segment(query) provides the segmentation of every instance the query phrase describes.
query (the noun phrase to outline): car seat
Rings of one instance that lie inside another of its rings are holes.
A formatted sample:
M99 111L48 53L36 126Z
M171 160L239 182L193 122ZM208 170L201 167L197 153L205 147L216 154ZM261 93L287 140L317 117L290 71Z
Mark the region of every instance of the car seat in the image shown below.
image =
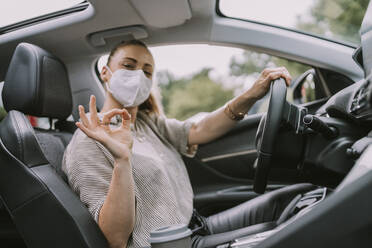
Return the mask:
M65 176L61 169L61 162L65 148L71 138L72 133L56 129L42 130L31 126L26 116L46 117L63 121L71 114L72 106L72 95L65 65L58 58L46 51L34 45L26 43L21 43L16 48L12 58L5 78L2 96L7 115L0 124L0 193L3 203L22 238L29 248L72 247L108 247L108 243L100 229L84 205L66 183Z

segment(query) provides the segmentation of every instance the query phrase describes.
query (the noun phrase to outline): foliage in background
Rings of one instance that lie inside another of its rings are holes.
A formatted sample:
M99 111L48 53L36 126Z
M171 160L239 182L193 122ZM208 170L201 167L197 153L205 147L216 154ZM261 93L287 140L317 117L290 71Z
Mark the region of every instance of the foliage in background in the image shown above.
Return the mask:
M0 121L4 119L7 113L5 109L2 107L0 107Z
M221 84L210 79L208 75L211 69L205 68L188 78L175 79L173 75L167 71L158 72L158 80L162 95L162 102L165 113L168 117L184 120L200 112L210 112L225 104L226 102L234 97L233 90L224 88ZM294 78L311 68L309 66L264 54L261 54L249 51L245 51L241 58L237 59L233 57L230 63L230 73L232 76L251 75L260 73L264 68L282 66L286 67ZM266 110L268 104L264 101L261 101L253 107L251 113L261 112ZM291 90L289 90L288 98L291 100Z
M311 68L309 66L299 63L261 53L258 53L250 51L244 51L243 57L238 60L234 56L231 60L230 65L230 74L236 76L244 75L248 75L256 73L259 73L266 68L271 67L282 67L280 66L286 67L292 76L294 78L300 75L304 72Z
M359 33L360 25L363 19L363 17L368 6L369 0L320 0L315 1L310 11L310 20L304 20L298 17L297 28L328 37L341 40L346 40L355 43L360 43L360 37Z
M160 81L159 85L162 91L164 111L168 117L184 120L200 112L210 112L221 106L233 97L233 91L231 90L225 89L218 83L211 80L208 76L210 69L206 68L195 74L188 80L184 79L176 80L167 72L162 72L163 81Z

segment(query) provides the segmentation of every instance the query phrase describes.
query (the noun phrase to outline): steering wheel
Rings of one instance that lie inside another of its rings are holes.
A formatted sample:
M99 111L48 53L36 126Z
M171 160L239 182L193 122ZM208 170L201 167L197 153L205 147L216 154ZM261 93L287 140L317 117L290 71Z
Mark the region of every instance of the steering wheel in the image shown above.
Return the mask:
M267 185L267 181L272 161L271 160L274 148L275 141L278 133L281 122L285 119L284 115L286 106L287 105L286 98L286 94L287 88L284 79L280 78L271 82L269 94L270 94L270 99L268 111L266 115L262 117L257 131L256 138L256 145L258 156L256 166L254 182L254 186L253 188L256 193L264 193Z

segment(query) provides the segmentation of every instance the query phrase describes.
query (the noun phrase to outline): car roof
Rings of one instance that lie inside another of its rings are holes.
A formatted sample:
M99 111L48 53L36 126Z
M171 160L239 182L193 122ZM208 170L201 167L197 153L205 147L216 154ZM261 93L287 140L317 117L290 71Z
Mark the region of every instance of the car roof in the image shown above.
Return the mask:
M173 44L184 44L201 43L249 48L257 51L292 59L296 61L326 68L344 73L354 79L362 77L362 71L350 57L355 48L311 35L250 22L220 17L216 10L217 0L112 0L108 1L90 0L88 7L80 11L74 12L11 31L0 35L0 81L3 81L14 49L21 42L28 42L40 46L62 59L68 67L70 77L75 74L70 69L78 70L76 65L83 64L90 67L83 72L87 80L97 80L90 75L91 65L96 62L99 56L109 52L114 46L122 40L130 38L140 39L150 46ZM266 38L270 35L270 39Z
M124 38L140 38L149 45L194 42L203 43L209 40L208 34L211 28L211 18L215 11L215 1L211 0L200 1L196 0L154 0L150 1L144 0L113 0L107 1L91 0L87 8L81 11L68 14L15 30L0 35L0 82L4 79L11 56L17 44L21 42L29 42L40 46L56 55L66 62L78 57L95 56L106 53L116 44Z

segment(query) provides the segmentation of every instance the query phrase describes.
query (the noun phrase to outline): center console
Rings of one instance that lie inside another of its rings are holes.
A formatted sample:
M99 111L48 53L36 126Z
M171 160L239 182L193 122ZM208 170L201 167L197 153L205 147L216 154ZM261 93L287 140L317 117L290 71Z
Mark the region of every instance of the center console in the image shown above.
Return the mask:
M278 226L272 230L243 237L235 240L229 244L219 245L218 248L225 248L229 247L234 248L249 248L253 247L265 239L284 228L291 223L305 214L322 201L324 200L328 192L327 188L320 188L294 198L284 211L278 220Z

